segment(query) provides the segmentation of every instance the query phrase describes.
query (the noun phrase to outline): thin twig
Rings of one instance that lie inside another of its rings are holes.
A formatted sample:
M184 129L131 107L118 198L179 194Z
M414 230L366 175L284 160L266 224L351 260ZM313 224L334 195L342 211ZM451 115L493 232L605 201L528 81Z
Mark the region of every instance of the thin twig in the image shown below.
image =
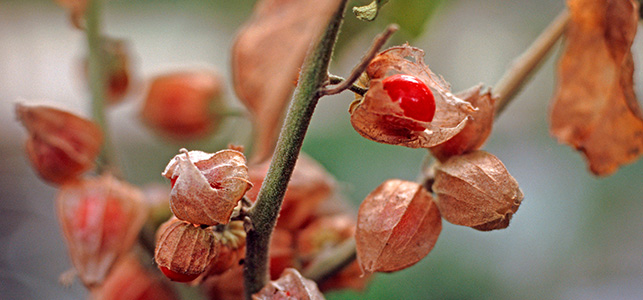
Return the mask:
M559 39L563 33L567 23L570 19L570 15L567 9L564 9L548 26L529 47L514 61L494 87L494 93L497 97L495 113L499 115L527 81L532 73L534 73L545 59L553 46Z
M357 85L354 83L347 89L362 96L364 96L368 89ZM338 84L346 80L340 76L329 74L329 82L331 85Z
M350 88L359 78L373 58L374 58L393 33L395 33L399 28L396 24L392 24L387 27L385 31L376 37L370 49L365 55L360 62L351 72L351 73L347 79L343 81L337 86L331 89L323 89L320 91L321 95L332 95L337 94L341 92Z

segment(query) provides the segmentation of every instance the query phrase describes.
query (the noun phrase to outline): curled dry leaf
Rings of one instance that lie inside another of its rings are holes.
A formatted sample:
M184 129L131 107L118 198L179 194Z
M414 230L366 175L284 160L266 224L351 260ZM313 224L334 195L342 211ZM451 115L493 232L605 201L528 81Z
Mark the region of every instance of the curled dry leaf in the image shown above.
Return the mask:
M453 224L467 226L484 231L506 228L509 224L511 217L517 210L524 196L515 179L510 175L505 167L497 157L484 151L479 150L468 154L453 157L435 168L435 180L432 187L437 196L436 202L443 218Z
M439 161L444 161L453 156L471 152L480 148L489 136L491 132L494 120L494 107L496 98L492 97L491 90L481 94L480 91L483 85L478 85L457 94L456 96L470 104L478 110L473 112L462 131L447 141L431 148L431 152Z
M160 75L152 79L141 113L141 117L145 124L154 129L162 135L176 140L180 140L200 138L216 130L221 120L216 111L223 108L221 96L223 89L222 80L218 74L207 70L193 70L176 72Z
M636 33L638 16L636 1L628 0L619 1L569 0L571 19L566 31L567 43L558 65L558 86L551 106L551 132L561 143L565 143L583 152L593 173L597 175L608 175L616 171L620 166L635 161L643 152L643 117L633 89L633 72L634 68L631 50L632 42Z
M369 88L364 97L351 104L349 111L351 115L351 124L360 135L377 142L416 148L428 148L447 141L458 133L465 127L467 119L475 110L473 106L450 93L450 86L444 80L433 73L423 61L424 52L420 49L406 45L390 48L377 55L369 65L366 71L369 82ZM399 103L392 100L382 83L385 79L396 74L404 74L416 77L431 90L435 100L435 116L428 122L409 117L409 112L401 107Z
M325 299L323 295L319 290L314 282L303 277L297 270L290 268L291 269L286 269L276 281L271 281L258 292L252 296L252 300L318 300Z
M173 290L156 276L145 270L138 260L134 255L131 254L124 257L115 265L114 270L108 276L104 283L99 287L92 291L92 299L97 300L175 300L179 299Z
M194 224L205 225L227 224L235 207L246 192L252 185L249 181L248 170L244 156L240 151L225 149L212 154L199 151L188 151L182 148L182 153L174 157L167 166L162 175L172 181L172 188L170 196L170 208L177 218Z
M102 283L112 266L121 256L129 251L135 241L147 215L142 193L134 187L117 180L110 175L104 175L100 177L66 183L61 188L56 203L57 211L69 249L72 262L84 284L90 287Z
M234 86L238 96L254 116L256 149L252 160L262 160L271 155L280 125L282 116L294 88L293 81L297 79L298 73L308 50L319 37L342 1L336 0L317 1L313 0L264 0L257 3L252 17L238 34L232 50L232 66Z
M426 256L434 247L442 227L440 213L431 196L421 185L413 182L391 179L381 184L365 198L359 208L356 233L355 237L358 262L365 273L382 272L391 272L403 269L416 263Z
M39 105L28 105L18 103L16 107L16 115L28 132L29 136L26 143L27 155L33 167L44 180L50 183L59 184L78 178L81 174L92 168L99 153L103 138L102 132L96 124L89 120L80 117L74 114L51 107Z
M277 223L277 227L291 230L295 230L301 227L307 220L313 216L319 207L321 202L329 197L334 190L335 186L335 180L320 164L310 157L302 153L298 159L289 183L286 192L280 213ZM249 171L250 180L254 186L261 186L269 168L270 160L262 163L250 166ZM252 189L246 194L253 203L256 199L259 189Z
M157 241L154 257L157 264L164 274L173 281L186 282L192 281L204 272L211 261L218 253L219 248L219 244L216 237L211 228L203 228L177 219L171 218L167 223L162 225L159 229L163 230L160 234Z

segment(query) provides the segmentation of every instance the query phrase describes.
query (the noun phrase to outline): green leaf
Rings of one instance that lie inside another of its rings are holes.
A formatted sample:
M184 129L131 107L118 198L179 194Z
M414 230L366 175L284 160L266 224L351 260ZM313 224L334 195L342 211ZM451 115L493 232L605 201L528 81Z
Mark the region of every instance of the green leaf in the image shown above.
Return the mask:
M370 4L363 6L357 7L353 7L352 11L356 16L359 19L363 21L373 21L377 17L380 7L387 3L389 0L373 0Z

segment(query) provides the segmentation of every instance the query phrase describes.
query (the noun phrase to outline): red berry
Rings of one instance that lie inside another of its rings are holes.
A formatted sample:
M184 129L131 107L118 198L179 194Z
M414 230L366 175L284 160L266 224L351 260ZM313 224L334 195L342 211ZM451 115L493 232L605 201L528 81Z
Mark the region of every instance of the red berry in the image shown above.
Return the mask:
M433 119L436 107L434 95L428 87L418 78L411 75L397 74L386 78L382 81L384 90L386 90L391 100L398 103L404 112L404 116L418 121L429 122Z
M180 282L188 282L192 281L197 278L200 274L184 274L176 272L173 271L165 267L159 266L160 269L166 277L173 281Z

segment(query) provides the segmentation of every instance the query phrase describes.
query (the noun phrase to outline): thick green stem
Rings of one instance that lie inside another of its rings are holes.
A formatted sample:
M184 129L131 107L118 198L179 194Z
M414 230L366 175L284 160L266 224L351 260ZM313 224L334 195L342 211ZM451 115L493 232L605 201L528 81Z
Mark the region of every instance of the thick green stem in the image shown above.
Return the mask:
M86 13L86 33L88 44L88 64L89 86L91 91L92 101L92 112L93 120L102 128L104 140L102 149L97 160L98 171L99 173L107 169L117 174L118 172L115 166L114 155L107 123L105 111L106 101L106 83L107 78L106 69L106 57L103 52L101 29L101 17L102 5L101 0L89 0Z
M309 55L303 65L299 84L296 90L279 137L270 167L257 197L256 203L248 212L250 227L247 234L246 255L244 263L244 279L246 299L251 299L252 294L257 292L268 282L268 255L270 239L282 204L288 182L291 176L313 113L320 96L320 90L327 81L329 64L343 18L346 1L342 1L338 10L332 18L325 33Z

